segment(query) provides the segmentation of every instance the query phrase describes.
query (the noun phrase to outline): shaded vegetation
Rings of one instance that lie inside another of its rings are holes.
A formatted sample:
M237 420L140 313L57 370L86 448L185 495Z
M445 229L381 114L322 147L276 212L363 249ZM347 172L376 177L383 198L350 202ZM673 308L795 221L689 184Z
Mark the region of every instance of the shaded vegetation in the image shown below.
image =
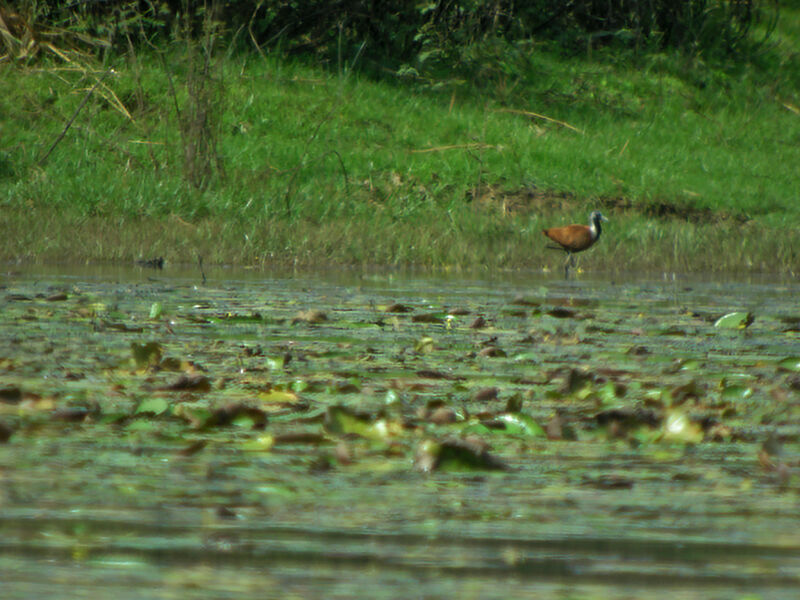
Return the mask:
M233 1L223 0L149 2L145 0L114 0L86 2L23 1L4 12L8 45L24 40L26 32L42 27L73 33L76 43L90 36L123 49L128 37L170 35L189 26L191 35L201 35L211 18L218 28L261 48L279 44L292 53L313 53L340 67L344 56L364 56L382 66L435 61L452 64L467 58L472 46L493 39L514 43L534 38L555 40L566 50L613 43L644 49L674 47L693 52L738 52L766 39L777 17L778 3L774 0L724 0L716 3L705 0L618 0L614 2L588 0L516 2L512 0L443 0L427 4L396 1L377 3L371 0ZM753 30L764 21L768 24L758 40Z

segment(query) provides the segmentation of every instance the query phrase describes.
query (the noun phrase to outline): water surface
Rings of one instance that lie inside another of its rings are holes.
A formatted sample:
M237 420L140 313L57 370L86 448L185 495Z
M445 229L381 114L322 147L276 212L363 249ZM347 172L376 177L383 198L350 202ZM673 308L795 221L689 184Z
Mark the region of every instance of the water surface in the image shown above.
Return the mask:
M589 277L565 281L554 275L503 273L487 277L350 272L280 274L228 269L197 270L39 269L5 274L0 280L0 423L12 434L0 447L0 575L3 598L58 597L172 598L289 597L795 598L800 582L800 382L794 357L800 357L800 283L766 277L715 279L681 276ZM480 439L507 468L419 469L419 456L426 441ZM506 415L521 415L544 428L557 415L575 435L544 436L531 429L507 426ZM229 405L252 407L269 420L262 428L247 414L224 424L208 415ZM131 345L154 342L162 349L155 367L136 364ZM748 328L728 330L713 326L718 317L737 310L755 316ZM337 429L331 425L332 406L358 415ZM207 385L181 387L175 383L184 375L206 377ZM684 416L689 425L670 438L666 422ZM454 422L438 422L432 413L450 409Z

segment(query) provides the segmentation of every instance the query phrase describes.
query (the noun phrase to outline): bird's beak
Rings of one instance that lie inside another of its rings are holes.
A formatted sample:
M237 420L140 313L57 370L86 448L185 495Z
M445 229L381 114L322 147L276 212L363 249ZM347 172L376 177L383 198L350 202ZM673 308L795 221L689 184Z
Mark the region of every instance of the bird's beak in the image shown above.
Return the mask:
M608 222L609 220L608 218L603 215L601 215L601 221L603 221Z

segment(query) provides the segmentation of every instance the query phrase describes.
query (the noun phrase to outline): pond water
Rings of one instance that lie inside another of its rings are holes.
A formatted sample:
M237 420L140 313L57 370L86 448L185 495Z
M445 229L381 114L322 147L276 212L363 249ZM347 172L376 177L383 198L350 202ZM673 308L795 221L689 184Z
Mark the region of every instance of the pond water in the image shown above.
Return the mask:
M0 276L0 598L117 598L514 598L798 598L800 566L800 282L770 278L578 277L569 281L539 274L501 274L492 278L349 272L275 274L255 271L207 270L205 283L196 270L26 269Z

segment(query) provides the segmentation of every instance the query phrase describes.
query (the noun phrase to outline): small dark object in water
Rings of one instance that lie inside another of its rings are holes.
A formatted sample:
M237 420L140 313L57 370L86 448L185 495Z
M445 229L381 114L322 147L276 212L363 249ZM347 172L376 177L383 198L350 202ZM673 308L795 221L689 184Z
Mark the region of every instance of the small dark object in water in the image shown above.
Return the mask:
M9 425L3 422L0 422L0 443L7 443L13 434L15 430Z
M157 269L161 270L164 266L164 262L165 262L163 257L155 257L157 258L145 259L136 260L136 264L141 267Z

